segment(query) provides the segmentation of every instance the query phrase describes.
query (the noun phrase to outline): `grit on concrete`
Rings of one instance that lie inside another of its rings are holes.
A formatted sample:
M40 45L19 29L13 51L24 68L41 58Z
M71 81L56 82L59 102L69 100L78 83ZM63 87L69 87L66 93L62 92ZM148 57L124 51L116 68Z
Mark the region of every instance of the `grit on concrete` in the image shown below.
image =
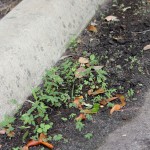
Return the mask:
M124 126L119 128L108 136L105 143L101 147L100 146L98 150L150 150L150 88L149 90L145 96L145 103L143 107L141 109L141 113L133 120L129 123Z

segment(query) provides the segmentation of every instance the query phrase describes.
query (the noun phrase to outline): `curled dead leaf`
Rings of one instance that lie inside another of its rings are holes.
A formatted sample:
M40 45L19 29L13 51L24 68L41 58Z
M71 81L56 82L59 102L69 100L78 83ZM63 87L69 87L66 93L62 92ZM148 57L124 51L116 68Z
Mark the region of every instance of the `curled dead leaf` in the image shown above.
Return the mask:
M41 142L41 144L51 149L55 148L54 147L53 145L47 142Z
M119 97L110 97L112 98L105 99L101 101L100 102L101 105L105 105L111 101L112 101L118 98Z
M108 16L104 19L109 22L110 21L119 21L119 19L115 16L109 15L111 16Z
M80 114L75 120L77 121L81 121L86 119L86 116L84 114Z
M80 62L78 63L85 64L89 63L89 59L88 58L80 57L78 61Z
M120 104L122 107L126 105L125 98L125 96L121 94L116 94L116 98L117 96L121 102L121 104Z
M75 77L77 78L81 78L85 75L83 75L86 70L84 67L81 67L77 69L75 73Z
M46 135L43 133L41 133L38 140L40 142L44 141L45 138L46 140Z
M74 101L73 102L76 106L77 108L82 109L82 106L81 99L83 99L83 96L78 96L80 97L75 97Z
M31 140L27 143L28 144L23 147L23 150L27 150L30 148L28 147L37 146L41 144L45 146L50 149L53 149L53 145L47 142L44 142L44 139L47 137L42 133L41 133L39 138L38 141L34 140Z
M92 32L96 32L94 33L98 32L96 27L93 25L91 25L87 27L87 30Z
M148 45L147 45L142 49L145 50L150 50L150 44Z
M111 115L114 111L118 111L123 107L121 105L117 104L115 106L114 104L114 108L113 106L111 110L110 109L110 113Z
M15 136L15 132L11 131L12 132L8 132L7 135L9 137L14 137Z
M96 95L105 93L105 90L101 88L99 88L99 89L93 92L92 95L95 96Z
M88 95L92 95L93 93L93 89L89 89L91 90L88 90Z

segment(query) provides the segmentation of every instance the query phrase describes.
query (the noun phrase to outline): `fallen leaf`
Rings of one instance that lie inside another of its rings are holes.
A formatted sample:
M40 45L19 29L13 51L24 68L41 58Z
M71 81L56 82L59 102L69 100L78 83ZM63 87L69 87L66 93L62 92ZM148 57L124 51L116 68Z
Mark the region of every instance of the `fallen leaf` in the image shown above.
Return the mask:
M109 15L111 16L107 16L105 19L105 20L110 21L119 21L119 19L115 16Z
M125 96L121 94L116 94L116 98L117 96L120 100L121 102L120 106L121 104L122 107L126 105L125 98Z
M89 59L88 58L80 57L78 61L80 62L78 63L85 64L89 63Z
M150 50L150 44L148 45L147 45L142 49L145 50Z
M1 131L0 129L0 134L3 134L1 135L6 134L6 129L2 129Z
M110 97L112 98L105 99L101 101L100 102L101 105L105 105L111 101L112 101L118 98L119 97Z
M87 30L92 32L96 32L94 33L98 32L96 27L92 25L91 25L87 27Z
M28 147L40 145L40 141L30 140L27 144L26 146Z
M15 132L11 131L12 132L8 132L7 135L9 137L14 137L15 136Z
M86 116L84 114L80 114L75 120L77 121L81 121L86 119Z
M40 143L47 147L51 149L55 148L54 147L53 145L47 142L42 142Z
M42 133L41 133L38 140L40 142L44 141L45 138L46 140L46 135Z
M114 108L113 106L111 110L110 109L110 113L111 115L114 111L118 111L123 107L121 105L117 104L115 106L114 104Z
M90 64L88 63L87 62L86 67L90 67Z
M101 88L99 88L99 89L93 92L92 95L94 96L100 94L105 93L105 90Z
M92 95L93 93L93 89L89 89L91 90L88 90L88 95Z
M82 78L84 76L84 72L87 70L83 67L81 67L77 69L75 73L75 77L78 78Z
M80 97L75 97L74 101L73 102L76 106L77 108L82 109L82 106L81 99L83 99L83 96L78 96Z
M42 133L41 133L39 138L38 141L32 140L31 140L27 143L28 144L24 146L23 149L23 150L27 150L30 148L28 147L36 146L41 144L49 148L49 149L53 149L53 145L47 142L42 141L47 137Z
M93 69L98 70L102 69L104 66L94 66Z

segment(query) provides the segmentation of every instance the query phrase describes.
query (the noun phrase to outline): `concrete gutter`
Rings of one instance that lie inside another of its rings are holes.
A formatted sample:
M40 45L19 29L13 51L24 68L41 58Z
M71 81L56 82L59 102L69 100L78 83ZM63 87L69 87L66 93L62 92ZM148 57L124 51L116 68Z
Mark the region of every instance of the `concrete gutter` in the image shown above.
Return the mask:
M24 0L0 21L0 87L0 120L1 122L5 115L12 115L17 109L17 105L12 104L12 99L15 99L19 105L22 104L31 93L31 89L39 84L44 73L46 68L47 69L54 65L59 59L62 54L66 49L66 45L71 37L76 36L81 32L93 16L94 16L95 12L99 6L104 4L108 0Z

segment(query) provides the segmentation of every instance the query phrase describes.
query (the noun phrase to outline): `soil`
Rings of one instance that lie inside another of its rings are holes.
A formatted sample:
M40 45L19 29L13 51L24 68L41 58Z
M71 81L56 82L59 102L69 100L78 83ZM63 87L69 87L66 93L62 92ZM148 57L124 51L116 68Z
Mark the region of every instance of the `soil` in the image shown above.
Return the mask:
M3 17L11 10L20 2L23 0L0 0L0 19Z
M60 108L59 109L53 108L48 112L50 114L55 125L53 129L50 133L50 135L56 134L61 134L68 140L67 144L61 141L56 143L54 141L55 150L95 150L106 141L105 140L109 133L110 133L119 127L124 125L128 123L140 113L140 109L144 102L143 96L149 87L150 80L150 50L143 51L143 47L150 44L150 16L148 11L150 7L145 1L139 0L134 0L134 2L130 0L118 0L117 5L109 4L109 8L105 9L103 13L99 11L92 20L91 22L95 22L97 27L98 31L97 33L89 32L86 28L82 33L78 39L79 42L77 46L73 51L69 49L66 53L80 56L83 50L101 56L101 64L109 74L109 87L118 87L123 85L124 89L118 90L118 93L126 93L131 87L135 92L135 96L127 100L127 104L122 111L116 112L110 116L108 108L101 109L97 114L93 116L93 121L85 121L85 128L80 132L75 129L75 124L73 120L69 120L64 123L60 118L64 117L68 117L72 112L79 113L76 109L70 111L70 109ZM21 139L25 132L21 131L19 128L22 122L17 119L13 126L15 127L15 137L10 139L5 135L1 135L0 142L2 146L1 150L9 150L15 147L24 145ZM25 102L21 110L16 114L16 118L18 118L20 114L27 111L30 107L29 103ZM104 18L110 15L117 16L120 21L116 22L107 22ZM94 134L93 138L89 140L85 139L84 135L90 132ZM40 146L35 147L31 147L30 150L37 150L43 148ZM27 142L32 135L32 128L31 132L27 138ZM133 58L138 59L133 63ZM129 8L125 9L122 8Z

